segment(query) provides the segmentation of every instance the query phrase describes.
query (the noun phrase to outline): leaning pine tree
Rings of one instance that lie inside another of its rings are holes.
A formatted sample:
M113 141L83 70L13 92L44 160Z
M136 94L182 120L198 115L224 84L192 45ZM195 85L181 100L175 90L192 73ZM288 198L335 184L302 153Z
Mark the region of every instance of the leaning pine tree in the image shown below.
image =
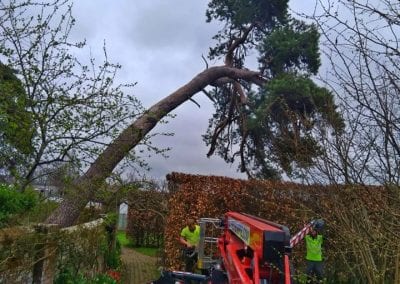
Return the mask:
M217 20L224 22L224 27L214 38L218 43L210 49L209 59L224 58L224 65L207 68L186 84L151 107L120 134L113 142L109 144L85 173L74 184L74 189L46 221L68 227L78 218L80 212L122 159L153 129L160 120L180 105L189 100L197 93L202 91L215 103L215 113L210 120L209 128L204 138L209 148L208 155L219 154L229 163L239 159L241 171L246 172L249 176L278 179L283 171L291 175L297 167L308 167L322 149L315 134L322 129L337 132L343 129L344 123L336 108L332 94L325 89L317 86L309 77L318 71L320 64L318 46L319 36L316 27L291 18L288 14L288 0L213 0L208 4L207 21ZM259 66L256 71L246 68L247 59L256 52L258 53Z

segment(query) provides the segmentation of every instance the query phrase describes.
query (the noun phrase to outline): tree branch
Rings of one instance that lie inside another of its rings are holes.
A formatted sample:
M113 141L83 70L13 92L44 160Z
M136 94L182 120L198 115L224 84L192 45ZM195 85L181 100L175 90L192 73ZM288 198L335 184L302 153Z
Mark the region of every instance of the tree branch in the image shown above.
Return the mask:
M151 107L141 116L137 119L120 134L98 157L86 172L75 183L75 192L79 192L79 198L76 196L67 196L57 209L50 215L46 222L58 224L64 227L72 224L78 217L80 212L105 180L124 157L156 126L159 121L179 106L190 99L193 95L202 90L207 86L219 79L227 77L236 80L240 79L250 82L260 77L258 72L240 69L224 66L219 66L207 69L195 76L191 81L157 103Z

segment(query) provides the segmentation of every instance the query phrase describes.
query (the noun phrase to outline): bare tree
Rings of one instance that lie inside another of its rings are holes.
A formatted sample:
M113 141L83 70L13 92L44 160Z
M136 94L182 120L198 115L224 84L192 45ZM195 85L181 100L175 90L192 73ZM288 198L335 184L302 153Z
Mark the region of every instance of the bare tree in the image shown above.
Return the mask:
M350 204L338 202L328 210L334 232L346 242L347 248L339 254L354 279L370 283L399 282L399 249L398 242L400 235L400 189L400 90L399 86L400 66L400 52L398 35L400 34L400 2L387 0L373 1L327 1L317 0L313 15L307 17L317 23L322 35L321 49L327 62L327 72L320 79L335 93L346 122L346 129L338 135L326 131L323 127L319 127L321 142L324 146L323 154L316 159L317 164L303 175L312 182L344 183L350 185L343 193ZM366 196L353 189L352 184L380 185L382 187L365 187Z
M347 124L346 131L339 136L321 131L326 151L323 158L319 160L318 167L308 176L314 176L334 182L378 184L400 184L400 87L399 83L400 65L400 52L398 35L400 34L400 2L385 0L377 1L339 1L335 2L325 1L317 1L315 12L310 18L316 22L323 36L321 49L328 64L327 73L320 78L335 94L338 99Z

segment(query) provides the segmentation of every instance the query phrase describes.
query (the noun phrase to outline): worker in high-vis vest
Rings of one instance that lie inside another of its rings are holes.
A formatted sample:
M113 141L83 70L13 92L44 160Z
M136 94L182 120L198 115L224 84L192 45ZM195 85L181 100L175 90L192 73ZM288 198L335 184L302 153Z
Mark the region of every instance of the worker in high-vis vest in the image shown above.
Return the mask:
M320 233L318 229L312 228L309 234L305 236L306 250L306 258L307 266L306 270L307 278L307 284L314 276L320 282L323 278L323 260L322 251L323 237Z
M190 218L186 221L187 226L182 229L179 240L185 247L183 251L184 255L185 267L185 271L190 272L194 272L197 259L197 247L199 242L200 236L200 227L196 223L194 219Z

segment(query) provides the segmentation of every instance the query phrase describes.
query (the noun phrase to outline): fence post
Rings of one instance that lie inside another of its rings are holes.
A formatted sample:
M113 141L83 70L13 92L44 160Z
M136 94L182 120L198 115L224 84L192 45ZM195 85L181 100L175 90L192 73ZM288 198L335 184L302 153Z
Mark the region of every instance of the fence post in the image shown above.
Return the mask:
M43 234L43 242L35 245L35 263L33 267L32 280L32 284L49 284L53 283L55 274L56 267L57 251L56 253L57 247L49 238L49 234L58 230L58 225L54 224L39 224L35 226L36 233Z

